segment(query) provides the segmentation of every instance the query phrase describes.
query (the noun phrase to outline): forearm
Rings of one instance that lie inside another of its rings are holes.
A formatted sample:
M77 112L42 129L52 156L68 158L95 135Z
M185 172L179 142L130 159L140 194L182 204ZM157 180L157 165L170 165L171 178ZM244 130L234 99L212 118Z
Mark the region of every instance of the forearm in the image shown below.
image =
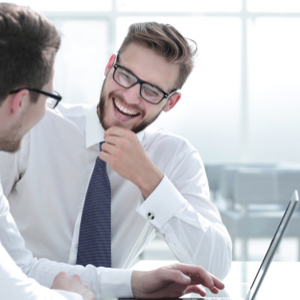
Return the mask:
M203 219L195 212L194 212L189 209L189 219L185 220L177 216L184 212L180 212L161 228L160 232L163 237L174 254L181 262L198 265L204 267L206 270L222 280L229 272L231 264L231 259L232 247L230 238L226 230L222 225ZM193 221L191 216L192 214L196 214Z
M96 296L96 299L104 299L114 297L130 297L132 296L130 279L131 280L131 270L122 270L98 268L90 265L86 267L80 266L74 266L62 263L53 262L46 259L41 259L33 258L32 253L27 249L26 249L24 240L21 236L15 223L9 211L9 208L7 200L1 192L1 184L0 186L0 240L3 246L17 265L28 276L34 279L42 285L47 287L51 287L54 277L59 273L63 271L71 275L77 274L81 277L82 281L88 284Z
M181 262L203 266L210 272L221 279L224 278L229 271L231 262L231 241L226 229L222 223L219 215L215 207L206 199L205 194L194 191L192 187L187 187L190 193L188 196L184 193L189 200L188 202L178 190L177 190L169 179L165 176L161 183L158 187L151 195L138 209L139 213L152 224L155 228L159 236L165 240L174 254Z
M79 300L83 298L78 294L63 292L63 295L58 291L51 290L38 284L35 280L26 277L26 275L18 268L14 262L0 243L0 255L1 259L0 264L0 291L1 299L7 299L30 300L46 299L57 300Z
M32 261L32 266L27 273L28 276L34 278L41 284L48 287L52 285L54 277L60 272L64 271L70 275L76 274L80 276L82 281L87 284L95 295L97 299L108 299L124 297L132 298L131 283L131 278L132 270L126 270L101 268L97 268L91 265L85 267L81 266L74 266L62 263L57 263L44 259L36 260Z

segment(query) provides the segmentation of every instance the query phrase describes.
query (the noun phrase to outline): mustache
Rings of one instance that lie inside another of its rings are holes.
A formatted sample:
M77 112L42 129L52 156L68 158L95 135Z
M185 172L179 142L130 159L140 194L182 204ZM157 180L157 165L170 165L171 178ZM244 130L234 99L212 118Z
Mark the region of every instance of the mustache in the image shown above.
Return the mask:
M142 115L146 114L144 113L146 112L137 105L135 104L128 104L124 97L121 95L119 95L113 92L112 91L109 95L109 99L111 97L115 99L118 99L121 103L122 104L125 106L138 112Z

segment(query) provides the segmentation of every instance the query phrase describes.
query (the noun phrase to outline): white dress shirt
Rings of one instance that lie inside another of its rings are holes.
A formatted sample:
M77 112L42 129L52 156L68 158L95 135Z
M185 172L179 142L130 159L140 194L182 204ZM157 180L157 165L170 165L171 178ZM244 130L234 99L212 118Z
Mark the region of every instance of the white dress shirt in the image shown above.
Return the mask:
M46 259L41 259L33 258L32 254L25 246L24 240L21 236L9 210L9 204L3 193L0 180L0 299L71 299L77 300L83 298L78 294L70 293L59 291L65 298L39 285L33 280L26 277L26 275L33 278L41 284L47 287L51 287L53 283L53 279L59 272L64 271L71 275L76 274L80 275L83 282L88 284L91 290L95 293L96 299L107 299L123 297L132 297L131 282L131 270L124 270L105 268L99 268L89 265L86 267L69 265L64 263L53 262ZM1 295L21 295L24 294L24 297L5 297Z
M55 290L51 290L38 284L35 280L28 278L17 266L9 255L3 247L0 241L0 298L4 300L41 300L39 299L48 300L83 300L82 296L78 294L64 291Z
M13 215L28 248L38 257L45 257L53 260L75 264L76 260L80 223L86 192L99 150L99 142L103 141L104 130L99 122L95 106L62 104L54 110L48 110L43 120L26 135L20 151L15 154L0 153L0 170L2 177L4 192L8 197ZM150 127L138 134L138 138L152 161L164 174L164 178L155 190L145 201L138 187L122 178L107 165L112 191L111 221L112 231L112 267L117 268L128 268L153 238L157 235L165 240L176 257L184 263L200 265L220 278L224 278L229 271L231 262L231 241L227 231L222 222L217 208L209 200L209 188L203 164L196 149L183 138ZM149 212L154 219L148 217Z

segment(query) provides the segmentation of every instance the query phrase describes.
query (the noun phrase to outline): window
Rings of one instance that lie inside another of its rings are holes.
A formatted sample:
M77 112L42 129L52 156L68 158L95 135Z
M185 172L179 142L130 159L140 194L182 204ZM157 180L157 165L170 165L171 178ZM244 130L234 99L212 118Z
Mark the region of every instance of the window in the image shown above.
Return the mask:
M300 127L298 113L300 106L300 38L300 2L296 0L189 0L182 1L172 0L139 1L135 0L117 0L58 1L46 2L35 0L18 1L44 13L53 21L62 33L62 47L57 56L55 82L56 88L64 97L64 102L81 103L96 103L99 98L105 66L111 54L117 51L127 31L129 25L134 22L152 20L172 24L186 36L197 41L199 52L195 69L182 90L182 98L175 109L167 114L163 113L156 124L186 137L198 150L205 162L261 161L270 162L286 160L300 162Z

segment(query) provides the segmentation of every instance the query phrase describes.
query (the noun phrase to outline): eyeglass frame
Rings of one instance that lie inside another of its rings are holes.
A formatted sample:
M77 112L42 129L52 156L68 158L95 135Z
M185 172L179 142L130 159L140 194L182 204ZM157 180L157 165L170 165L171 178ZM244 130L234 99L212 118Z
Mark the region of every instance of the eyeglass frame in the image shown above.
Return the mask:
M54 109L55 109L59 103L62 99L63 98L56 90L55 93L57 94L55 94L38 89L32 88L19 88L21 89L14 90L8 93L11 94L18 93L20 91L24 89L42 94L48 97L55 99L57 101L55 105L51 108Z
M140 84L140 96L147 102L151 104L156 105L160 104L165 98L169 98L178 90L176 89L172 91L168 94L158 87L154 85L140 79L136 76L133 72L117 63L117 62L119 55L118 53L114 62L113 68L114 66L113 80L120 86L124 88L129 89L136 85L136 84ZM162 98L159 102L155 103L150 101L146 99L142 96L142 88L143 84L147 84L157 89L163 93L163 97ZM128 87L126 87L122 85L115 79L115 75L117 68L121 68L125 70L134 76L137 80L137 82L132 85Z

